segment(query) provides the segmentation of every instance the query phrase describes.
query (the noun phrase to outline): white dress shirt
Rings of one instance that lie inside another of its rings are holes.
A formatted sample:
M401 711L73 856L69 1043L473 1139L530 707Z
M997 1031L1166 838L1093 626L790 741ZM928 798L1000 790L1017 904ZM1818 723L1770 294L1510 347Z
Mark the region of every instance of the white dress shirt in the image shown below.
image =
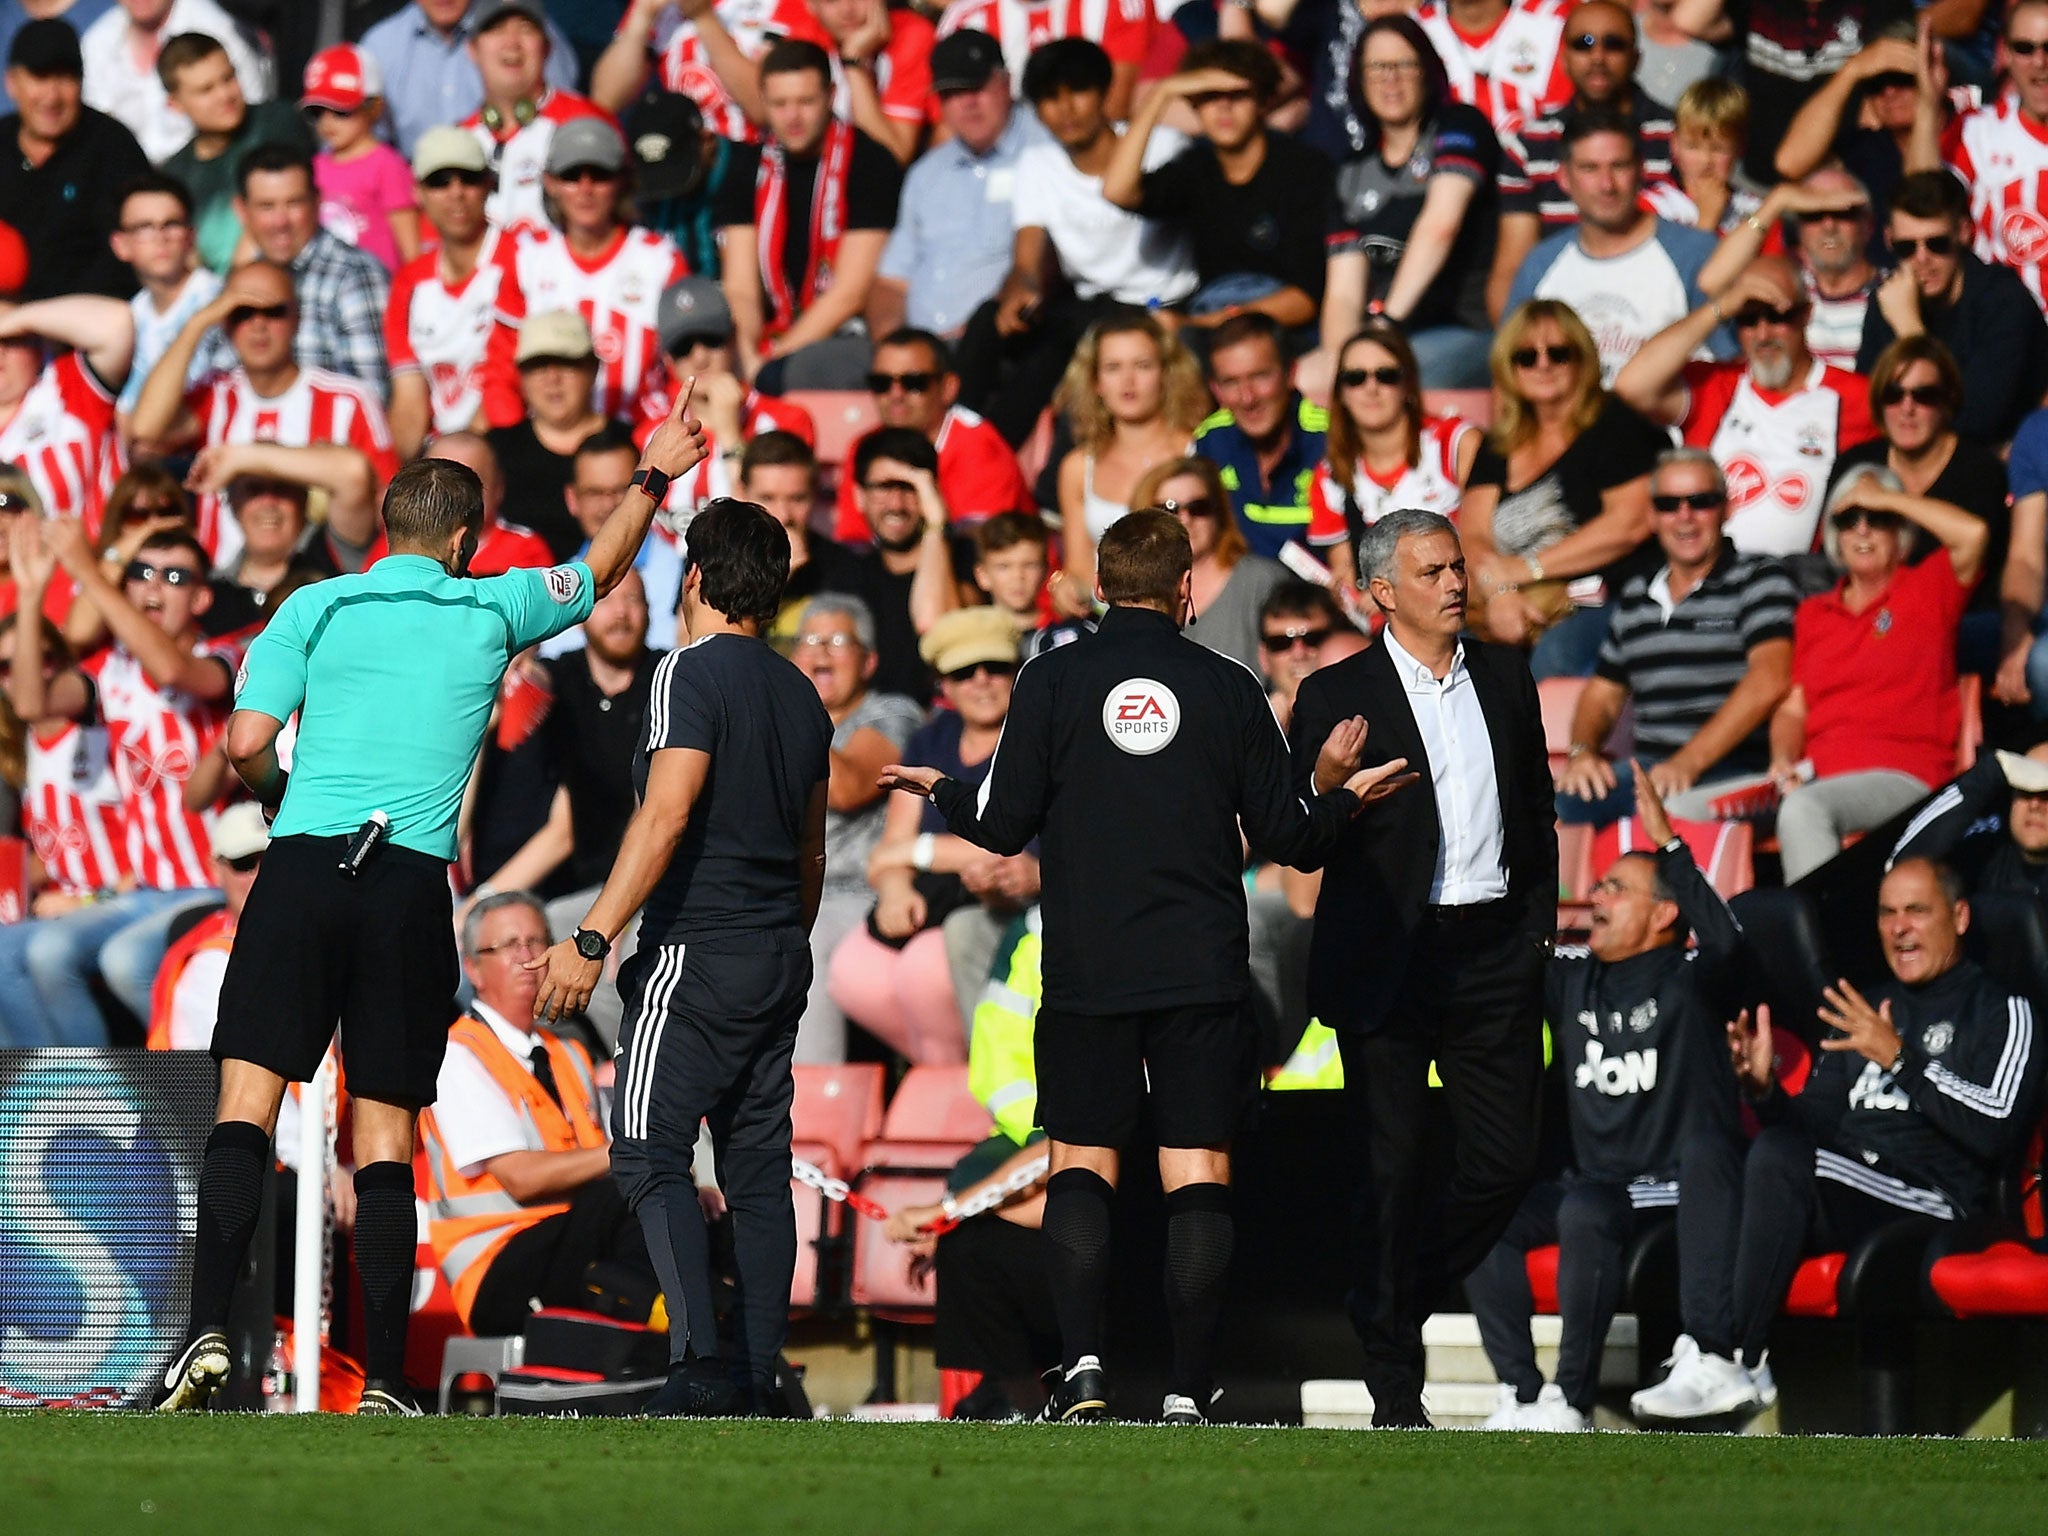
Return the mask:
M1382 635L1428 756L1440 828L1436 860L1428 899L1432 905L1459 906L1495 901L1507 895L1503 828L1498 785L1489 729L1459 642L1448 673L1440 680L1401 646L1389 626Z
M451 1042L438 1077L435 1113L447 1154L465 1177L475 1177L490 1159L509 1152L544 1150L524 1116L473 1052ZM529 1062L532 1050L542 1044L542 1037L530 1029L518 1026L478 1000L471 1004L471 1013L488 1025L508 1051L523 1064Z

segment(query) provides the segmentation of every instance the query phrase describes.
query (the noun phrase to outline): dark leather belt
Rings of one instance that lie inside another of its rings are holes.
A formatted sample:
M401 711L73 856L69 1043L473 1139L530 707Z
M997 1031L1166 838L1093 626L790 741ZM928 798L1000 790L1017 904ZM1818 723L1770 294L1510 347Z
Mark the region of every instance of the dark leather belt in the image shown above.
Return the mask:
M1510 903L1506 897L1487 902L1455 905L1426 905L1423 912L1427 920L1442 924L1451 924L1500 919L1507 915Z

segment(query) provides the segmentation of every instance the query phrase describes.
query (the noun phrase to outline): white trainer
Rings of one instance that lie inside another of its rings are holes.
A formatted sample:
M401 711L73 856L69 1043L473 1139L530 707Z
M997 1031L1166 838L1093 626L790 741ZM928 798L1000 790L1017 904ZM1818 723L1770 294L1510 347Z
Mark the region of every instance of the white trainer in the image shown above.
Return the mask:
M1531 1405L1523 1405L1518 1399L1516 1390L1511 1384L1501 1383L1497 1390L1497 1402L1494 1411L1478 1425L1481 1430L1498 1431L1513 1430L1523 1427L1522 1416Z
M1767 1409L1774 1406L1778 1399L1778 1390L1768 1363L1768 1351L1765 1351L1755 1366L1750 1369L1750 1375L1760 1408Z
M1545 1383L1535 1404L1522 1405L1520 1427L1527 1430L1551 1433L1576 1433L1589 1431L1591 1427L1590 1415L1570 1405L1560 1387L1554 1383Z
M1689 1335L1680 1335L1669 1362L1670 1370L1664 1380L1631 1396L1631 1409L1638 1421L1677 1423L1757 1411L1763 1406L1748 1370L1736 1360L1703 1352Z

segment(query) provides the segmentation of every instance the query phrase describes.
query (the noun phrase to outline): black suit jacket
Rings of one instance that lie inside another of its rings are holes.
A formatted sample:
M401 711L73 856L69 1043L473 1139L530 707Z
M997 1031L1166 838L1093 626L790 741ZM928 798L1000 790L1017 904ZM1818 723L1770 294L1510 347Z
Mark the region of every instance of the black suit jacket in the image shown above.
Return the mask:
M1328 1028L1372 1033L1386 1023L1406 976L1413 938L1428 902L1440 835L1430 764L1410 706L1385 644L1311 674L1300 686L1293 714L1293 758L1305 790L1321 745L1337 721L1361 714L1369 724L1363 762L1368 766L1404 756L1422 780L1364 808L1327 861L1315 917L1308 976L1309 1008ZM1554 934L1558 875L1553 792L1537 690L1521 651L1468 639L1464 641L1465 661L1487 723L1501 805L1508 890L1520 937L1529 947L1532 979Z

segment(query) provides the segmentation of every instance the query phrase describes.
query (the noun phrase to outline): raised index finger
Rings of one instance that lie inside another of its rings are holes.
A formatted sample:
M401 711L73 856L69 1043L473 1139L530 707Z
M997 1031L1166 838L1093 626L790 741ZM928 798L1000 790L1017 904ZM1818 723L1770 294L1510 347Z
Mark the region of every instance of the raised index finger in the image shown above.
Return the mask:
M671 419L679 423L687 417L697 381L696 376L692 375L687 378L673 411Z

